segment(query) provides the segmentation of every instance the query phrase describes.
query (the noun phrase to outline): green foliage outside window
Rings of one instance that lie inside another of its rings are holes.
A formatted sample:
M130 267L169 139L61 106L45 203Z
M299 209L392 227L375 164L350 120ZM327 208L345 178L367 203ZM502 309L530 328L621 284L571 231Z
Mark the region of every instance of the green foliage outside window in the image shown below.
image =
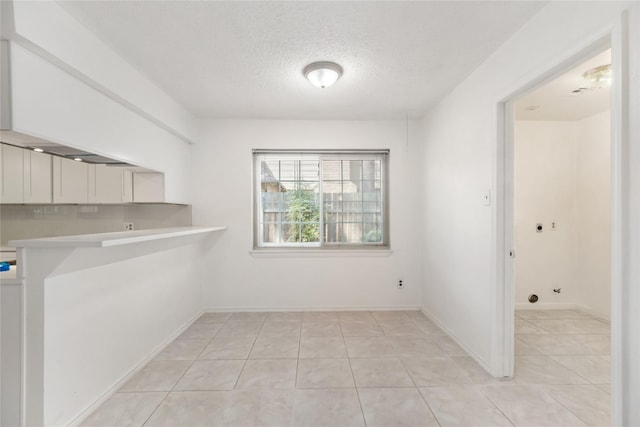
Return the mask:
M287 234L287 240L290 242L319 242L319 207L312 192L298 189L288 192L288 210L286 216L287 220L291 225Z

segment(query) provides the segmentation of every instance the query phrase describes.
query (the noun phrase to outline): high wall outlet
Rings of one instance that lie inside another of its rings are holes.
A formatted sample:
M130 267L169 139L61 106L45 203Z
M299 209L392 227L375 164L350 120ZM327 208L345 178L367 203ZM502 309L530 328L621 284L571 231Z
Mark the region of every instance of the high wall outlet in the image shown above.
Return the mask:
M125 231L129 231L134 230L134 223L132 222L125 222L124 225L124 229Z
M398 289L404 289L404 287L403 280L399 280L397 285Z

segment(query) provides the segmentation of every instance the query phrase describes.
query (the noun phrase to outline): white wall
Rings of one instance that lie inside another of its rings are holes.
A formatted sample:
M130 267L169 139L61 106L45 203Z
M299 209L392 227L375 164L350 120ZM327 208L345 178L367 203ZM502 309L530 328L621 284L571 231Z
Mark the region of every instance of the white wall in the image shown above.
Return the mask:
M606 111L577 122L578 161L577 166L577 194L576 201L578 236L576 277L581 291L579 301L580 305L593 313L605 318L610 319L611 301L611 189L611 175L610 112Z
M208 279L204 286L204 307L208 309L394 308L418 308L420 295L420 276L418 219L419 193L414 165L417 158L414 122L410 122L409 142L406 121L288 121L266 120L224 120L208 122L204 129L204 142L193 147L192 163L194 187L193 216L194 224L225 225L229 227L208 254ZM266 258L251 256L252 240L252 148L390 148L390 230L392 254L388 256L340 256L317 255L306 257L283 256ZM396 288L397 279L403 279L407 287L401 291Z
M198 139L199 123L189 112L122 58L90 30L81 24L54 1L2 1L2 38L12 40L32 50L78 79L107 95L116 99L128 108L183 139L192 142Z
M13 130L25 134L37 137L161 172L165 173L165 202L187 203L189 199L188 164L190 156L190 145L165 129L160 127L98 91L34 53L12 42L11 47L11 95Z
M170 227L191 226L191 206L187 205L159 204L146 204L106 205L29 205L7 204L0 205L0 246L7 246L9 240L19 240L35 238L123 231L123 223L132 222L136 230Z
M515 262L515 298L516 308L544 307L552 308L551 304L576 304L582 291L576 277L578 232L576 203L578 150L576 122L548 121L517 121L515 131L515 149L514 153L515 173L514 195L515 225L515 247L517 255ZM540 300L535 304L531 304L526 300L530 294L537 294ZM536 232L536 223L543 223L543 233ZM553 288L562 288L561 294L554 293ZM556 222L556 230L552 229L551 223Z
M199 140L200 121L122 58L110 47L53 1L36 2L28 1L1 1L2 38L11 42L11 93L3 86L3 109L8 109L7 98L11 100L12 129L21 133L77 148L165 173L165 202L188 203L190 186L188 180L189 143ZM8 112L2 110L3 126Z
M424 204L422 266L422 302L423 308L496 375L503 375L505 366L504 347L500 344L504 333L499 327L502 307L501 298L504 294L496 270L497 223L498 213L496 206L483 207L481 196L487 188L492 188L494 194L501 194L502 189L497 186L498 105L523 87L533 83L542 75L560 66L622 24L624 10L635 2L550 2L429 113L424 122L424 188L422 200ZM640 52L622 45L623 53L631 64L637 64ZM637 101L640 92L635 83L629 89L629 99ZM639 22L636 6L629 29ZM637 341L631 340L633 346L624 351L638 353ZM630 307L625 316L634 312ZM632 115L632 123L638 118ZM623 38L628 33L623 29Z
M515 138L515 245L517 253L515 264L515 302L517 308L579 308L607 319L610 317L611 248L610 237L610 197L610 110L578 121L516 121ZM527 302L529 294L536 294L541 299L533 305ZM543 233L535 232L536 223L543 223ZM553 288L562 288L561 294L554 293ZM556 222L556 230L551 229L551 222Z
M24 362L23 394L24 414L23 425L66 426L84 416L125 381L134 372L145 364L201 313L201 296L203 244L215 244L214 237L204 240L204 236L189 236L101 248L22 248L20 263L24 266L23 294ZM3 369L17 369L3 365Z

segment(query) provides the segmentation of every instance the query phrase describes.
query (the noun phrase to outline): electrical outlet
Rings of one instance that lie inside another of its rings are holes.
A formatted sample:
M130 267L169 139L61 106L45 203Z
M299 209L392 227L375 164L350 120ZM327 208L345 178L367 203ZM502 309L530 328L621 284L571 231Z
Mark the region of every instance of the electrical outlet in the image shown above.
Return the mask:
M134 223L132 222L125 222L124 225L124 230L126 231L130 231L134 230Z
M404 289L404 287L403 280L398 280L398 284L397 285L398 289Z

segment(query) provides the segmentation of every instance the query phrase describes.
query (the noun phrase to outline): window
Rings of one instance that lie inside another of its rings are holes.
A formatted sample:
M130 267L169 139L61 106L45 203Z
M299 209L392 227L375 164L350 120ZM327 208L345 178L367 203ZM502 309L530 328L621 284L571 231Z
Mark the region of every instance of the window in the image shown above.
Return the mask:
M387 201L386 174L388 151L290 151L254 150L255 199L254 228L254 246L259 248L272 247L311 247L388 246Z

